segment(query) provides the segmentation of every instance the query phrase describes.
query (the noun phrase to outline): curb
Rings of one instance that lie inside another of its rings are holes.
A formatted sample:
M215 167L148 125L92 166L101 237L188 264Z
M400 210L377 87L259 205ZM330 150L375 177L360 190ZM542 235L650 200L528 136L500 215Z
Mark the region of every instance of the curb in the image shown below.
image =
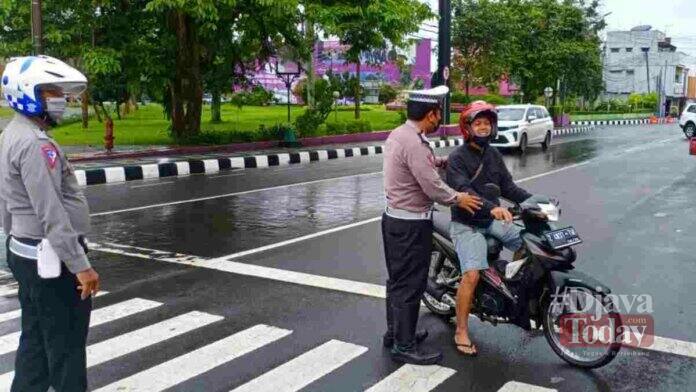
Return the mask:
M257 155L241 157L225 157L197 160L190 160L155 164L109 167L74 171L80 186L117 183L147 179L186 176L193 174L213 174L234 169L263 168L355 157L379 155L383 153L383 144L365 147L355 148L333 149L264 155ZM437 148L459 146L463 144L463 138L451 138L447 140L430 141L430 147ZM594 129L593 125L578 128L553 130L553 136L561 136L587 132Z
M665 118L660 118L653 120L657 122L651 122L651 118L647 118L643 119L638 119L616 120L602 120L580 121L574 121L570 123L574 126L581 125L633 125L650 124L654 125L659 124L667 124L675 122L673 120L669 120Z

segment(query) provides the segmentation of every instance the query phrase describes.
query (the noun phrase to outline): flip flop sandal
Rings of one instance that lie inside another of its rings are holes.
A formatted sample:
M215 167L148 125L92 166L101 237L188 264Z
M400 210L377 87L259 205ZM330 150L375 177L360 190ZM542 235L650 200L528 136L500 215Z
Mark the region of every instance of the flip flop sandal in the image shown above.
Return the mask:
M475 357L478 355L478 351L473 342L469 344L462 344L458 343L455 341L454 343L457 348L457 351L462 355L471 357ZM473 351L471 352L465 352L459 349L459 347L464 347L469 349Z

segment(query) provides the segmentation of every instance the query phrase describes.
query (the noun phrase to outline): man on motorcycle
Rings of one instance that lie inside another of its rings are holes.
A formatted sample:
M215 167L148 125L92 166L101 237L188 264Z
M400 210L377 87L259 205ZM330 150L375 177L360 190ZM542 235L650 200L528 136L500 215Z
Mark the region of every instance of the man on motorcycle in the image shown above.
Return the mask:
M466 106L460 115L460 129L466 142L449 155L446 181L454 190L479 195L483 203L482 208L472 214L456 206L452 207L452 222L450 226L450 235L456 249L460 264L462 276L457 293L456 306L457 326L454 340L458 350L463 354L471 356L478 355L478 350L469 337L468 320L474 294L479 278L479 271L488 269L486 236L494 237L501 241L506 248L516 253L516 259L523 244L520 234L520 228L512 223L512 214L505 208L501 207L497 195L486 195L484 184L496 184L500 189L503 197L514 202L521 203L532 195L515 184L499 152L488 145L497 135L497 112L493 106L483 101L476 101Z

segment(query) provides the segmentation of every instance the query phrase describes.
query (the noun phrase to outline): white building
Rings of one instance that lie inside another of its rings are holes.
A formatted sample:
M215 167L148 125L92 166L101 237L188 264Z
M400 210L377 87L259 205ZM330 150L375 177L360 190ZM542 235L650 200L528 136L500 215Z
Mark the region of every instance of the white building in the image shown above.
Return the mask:
M639 26L629 31L615 31L607 33L607 37L604 48L604 58L603 77L605 84L605 97L609 99L614 98L626 99L631 93L641 93L658 92L664 96L666 109L672 106L682 107L685 101L687 89L687 76L696 69L696 59L682 52L678 51L676 46L672 45L671 39L659 30L652 30L650 26Z

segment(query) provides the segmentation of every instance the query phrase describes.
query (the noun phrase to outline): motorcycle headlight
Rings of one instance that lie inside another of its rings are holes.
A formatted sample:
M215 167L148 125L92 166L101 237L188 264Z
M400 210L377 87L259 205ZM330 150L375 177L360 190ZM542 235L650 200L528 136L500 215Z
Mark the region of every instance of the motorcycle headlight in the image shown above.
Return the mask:
M556 205L552 204L546 204L538 203L538 205L542 212L548 217L548 221L550 221L555 222L559 220L560 215L560 211Z

